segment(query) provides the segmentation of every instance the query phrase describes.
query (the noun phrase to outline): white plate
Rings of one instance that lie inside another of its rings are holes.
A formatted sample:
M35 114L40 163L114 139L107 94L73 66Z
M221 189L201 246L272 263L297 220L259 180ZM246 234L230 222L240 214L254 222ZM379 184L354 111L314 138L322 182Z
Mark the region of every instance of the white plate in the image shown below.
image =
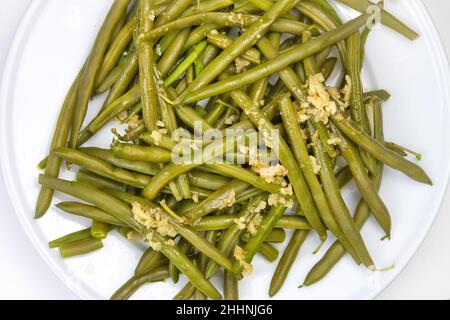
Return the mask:
M374 31L368 43L367 60L364 76L369 89L385 88L394 95L384 108L386 138L423 152L424 159L421 163L434 181L433 188L417 184L397 172L387 168L381 194L393 216L392 240L380 242L381 232L372 219L362 231L375 261L381 268L396 263L392 271L374 273L355 267L350 258L345 257L323 281L309 288L297 289L308 271L320 257L310 254L318 241L312 238L304 245L283 289L276 298L295 299L371 299L383 290L406 265L423 240L431 225L442 201L450 170L449 122L449 86L448 65L437 33L421 1L417 0L388 2L389 9L419 32L422 38L412 43L385 28ZM83 61L111 0L37 0L32 3L18 31L5 68L0 94L1 104L0 151L4 175L12 201L18 215L34 244L44 259L55 272L81 299L106 299L130 277L143 249L128 243L116 234L107 239L104 250L82 257L62 260L57 251L48 249L48 241L87 225L84 220L72 218L52 208L44 218L38 221L33 220L34 205L38 191L36 163L45 155L59 109L66 92ZM240 284L241 299L266 299L271 276L275 267L257 257L254 274ZM133 298L158 299L170 299L184 283L175 286L169 283L146 285ZM93 140L93 144L107 146L112 136L107 128ZM345 190L346 199L355 204L354 188L350 187ZM89 116L94 114L100 101L96 100ZM339 6L344 15L349 16L353 13ZM58 194L55 201L67 198ZM66 179L74 175L65 172Z

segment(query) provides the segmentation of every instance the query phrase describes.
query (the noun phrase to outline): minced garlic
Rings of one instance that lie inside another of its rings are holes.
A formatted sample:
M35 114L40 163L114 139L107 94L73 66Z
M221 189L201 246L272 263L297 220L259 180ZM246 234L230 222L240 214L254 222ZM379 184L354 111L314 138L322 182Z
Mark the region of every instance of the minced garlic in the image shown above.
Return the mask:
M262 215L258 213L259 214L254 215L252 219L249 222L247 226L247 228L248 232L252 235L254 235L257 233L257 229L258 229L262 222Z
M234 189L230 191L225 193L222 196L215 200L214 204L213 202L213 207L218 208L216 209L221 210L233 206L236 201L235 195L236 196Z
M236 260L242 267L242 274L251 274L253 270L253 266L249 263L246 260L246 254L245 250L240 247L241 246L237 246L234 248L234 252L233 254Z
M345 76L346 84L342 90L341 91L344 96L344 102L346 106L349 106L350 104L351 95L352 91L352 81L350 76L348 75Z
M162 137L162 135L159 131L155 130L153 130L151 134L151 137L153 140L154 145L158 146L159 145L160 145Z
M198 203L199 201L199 199L198 194L193 194L192 197L192 201L193 199L194 203Z
M307 81L308 92L307 101L302 103L301 107L307 111L308 115L313 117L316 122L320 121L326 124L329 122L329 117L336 114L337 110L336 103L332 100L330 95L325 85L325 81L324 76L320 73L311 76Z
M132 211L134 220L144 226L147 230L154 229L162 236L174 237L178 234L169 222L169 218L163 213L161 208L157 207L153 208L150 208L141 204L142 203L135 202L132 206Z
M337 137L334 137L329 139L328 138L327 142L329 145L333 145L334 146L339 145L342 141L343 140Z
M162 246L161 242L155 240L154 238L154 234L155 233L151 232L147 234L146 239L148 243L153 250L158 252L161 251L162 247Z
M156 124L157 126L157 127L161 128L165 128L166 126L166 125L163 121L159 120L158 120Z
M142 236L137 232L135 230L131 230L126 233L126 236L128 240L135 242L142 240Z
M247 227L246 226L247 221L245 217L239 217L241 218L237 218L232 221L237 225L238 230L243 230Z
M292 197L284 196L281 194L276 193L278 194L273 194L269 195L268 202L270 206L282 205L287 208L290 209L294 207L294 199L293 201Z
M317 159L313 156L309 156L310 160L312 165L313 171L316 175L320 173L321 168L320 164L319 164Z
M251 166L251 170L259 174L261 178L263 178L266 182L271 183L279 183L284 180L284 177L288 175L288 170L283 166L279 164L273 166L259 160L255 160L257 161L252 161Z
M235 63L236 73L240 73L246 70L246 66L247 68L251 63L251 62L247 60L240 57L239 57L235 59Z

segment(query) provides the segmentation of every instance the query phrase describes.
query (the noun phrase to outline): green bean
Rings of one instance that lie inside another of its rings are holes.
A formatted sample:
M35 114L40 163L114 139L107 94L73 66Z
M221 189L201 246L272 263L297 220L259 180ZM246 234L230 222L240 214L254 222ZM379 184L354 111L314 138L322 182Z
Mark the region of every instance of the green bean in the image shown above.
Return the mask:
M250 264L251 262L258 251L273 229L275 224L278 219L282 216L286 209L283 205L277 205L272 207L268 214L264 217L262 222L258 229L256 234L248 240L243 249L245 250L245 261ZM242 278L242 266L239 262L235 262L233 266L233 273L238 279Z
M387 11L381 8L381 23L401 34L410 40L416 40L419 36L415 31L410 28ZM367 12L369 6L373 5L372 3L366 0L359 0L355 1L351 0L337 0L340 2L360 12Z
M197 122L197 124L201 123L201 128L203 133L208 130L212 130L214 128L213 127L191 108L186 106L179 106L175 108L175 111L179 119L183 122L189 127L193 129L194 129Z
M154 136L150 133L143 133L138 137L141 139L145 142L151 145L160 147L167 150L173 150L177 145L178 144L169 138L170 137L164 136L158 137L158 138L155 142Z
M334 213L335 218L342 231L350 243L357 256L365 266L371 269L375 266L365 245L364 241L357 228L353 220L348 208L343 199L338 185L334 175L333 169L330 160L323 147L321 142L318 138L313 136L313 148L315 156L320 166L320 176L323 187ZM313 135L314 131L312 129L311 134ZM349 166L351 168L350 163Z
M118 99L124 94L126 93L127 89L132 81L135 77L138 71L139 66L138 61L138 57L135 49L133 48L128 54L122 72L115 82L110 91L103 105L102 110L106 109L108 106Z
M80 170L77 175L77 181L91 185L97 188L107 188L119 191L124 191L125 187L123 183L118 182L93 173L88 171Z
M124 159L132 161L143 161L153 163L167 163L171 162L172 158L172 153L168 150L157 147L145 147L134 145L129 144L125 144L115 141L111 147L113 152L115 156Z
M191 283L187 283L179 293L178 292L176 296L174 296L173 300L190 300L194 293L196 289L195 288Z
M328 200L322 187L314 171L306 145L304 142L301 131L296 119L295 111L289 96L285 96L280 100L279 104L284 124L287 130L292 149L298 164L301 168L315 204L324 223L329 229L343 244L348 250L348 251L353 253L352 246L340 227L335 218ZM358 256L354 254L353 255L357 261L359 261Z
M49 176L39 175L39 182L44 185L65 193L79 198L100 208L111 214L131 227L140 233L145 235L144 227L136 222L133 218L129 205L108 194L91 187L75 182L60 180ZM211 283L207 281L195 265L175 246L167 245L162 237L153 232L153 240L161 244L163 254L170 260L185 274L195 287L199 289L209 297L215 299L220 299L221 296Z
M141 97L141 91L138 85L135 85L126 93L116 100L97 115L90 123L87 127L87 130L91 135L96 133L103 128L106 123L112 119L117 116L122 112L128 109L133 106L140 101ZM80 136L77 143L77 146L81 145L83 141Z
M154 199L162 188L169 182L181 174L186 173L199 166L217 157L222 154L227 152L233 148L234 149L235 144L242 140L244 137L236 137L236 139L224 139L227 141L219 141L215 142L202 152L201 159L194 159L195 164L175 164L173 163L168 165L152 178L149 184L143 189L143 195L150 200Z
M85 70L80 80L76 105L75 108L69 147L75 148L77 144L78 135L85 119L89 101L95 89L96 79L100 70L102 60L105 54L113 32L115 27L119 22L121 18L126 12L130 0L115 0L98 34L90 55L87 60Z
M169 277L168 270L167 266L162 266L144 275L140 276L134 276L130 279L120 288L115 292L111 298L111 300L126 300L130 298L140 287L147 283L157 282L162 281Z
M196 77L203 71L203 70L205 66L204 63L205 57L204 57L206 49L211 46L208 44L204 51L201 53L194 63L195 78Z
M69 135L70 130L72 125L73 113L76 105L77 93L80 79L84 71L84 67L83 67L71 87L66 97L60 112L51 143L50 151L56 148L61 147L66 145ZM37 200L35 211L35 218L38 219L45 215L49 208L53 197L54 191L48 188L42 187ZM45 174L51 176L58 176L60 171L62 160L58 157L50 153L46 162Z
M197 25L207 25L195 34L197 42L203 39L207 34L209 32L215 28L230 27L235 27L248 28L260 20L261 16L234 13L210 12L208 13L203 13L179 19L170 23L164 25L140 36L140 41L158 38L171 32L180 30ZM300 22L283 19L277 19L269 28L270 31L295 34L299 34L307 28L307 25ZM193 40L191 40L186 43L192 44Z
M280 192L281 188L279 184L274 183L270 183L265 180L255 173L249 170L233 164L228 163L214 164L209 164L205 163L204 166L211 169L220 174L240 180L246 182L255 187L267 192L272 193L276 193Z
M169 273L170 277L175 284L178 283L179 279L179 275L180 273L178 269L173 263L169 262ZM181 251L185 254L187 254L190 249L192 249L192 245L189 242L182 238L178 243L178 247L179 246ZM201 269L200 267L200 271L204 271Z
M90 238L90 228L89 228L74 232L49 242L49 248L57 248L64 244L77 241L84 240Z
M260 9L261 9L264 11L268 11L273 6L273 2L269 1L259 0L249 0L250 4L251 3ZM283 17L283 18L296 21L298 20L297 17L296 17L289 12L287 12L281 16Z
M367 115L363 99L363 88L360 74L361 70L360 32L357 32L347 39L348 57L348 67L352 85L350 103L350 111L353 119L361 131L367 134L370 134L370 126L368 122ZM376 174L377 166L376 161L365 151L361 149L360 154L362 159L366 167L372 174Z
M371 182L366 172L356 148L350 141L341 134L337 128L332 125L332 129L335 134L341 141L339 144L339 148L349 167L362 196L372 210L374 216L386 234L387 237L390 237L391 225L391 220L389 212L380 196L378 194L376 189Z
M338 60L337 58L331 57L332 58L328 58L324 63L322 67L321 71L322 75L323 73L324 79L329 79L332 74L337 64Z
M208 84L218 76L231 63L243 53L254 45L262 36L269 31L271 25L283 14L293 7L297 1L295 0L280 0L273 5L270 10L265 13L264 16L250 26L244 34L231 44L228 48L221 52L218 57L211 62L186 90L181 97L185 96L190 92L194 91Z
M110 229L110 225L108 223L102 222L95 220L92 221L91 230L91 237L94 237L92 238L102 240L106 238L108 233Z
M304 44L293 46L286 52L280 55L275 59L270 60L240 74L233 76L228 79L220 81L190 93L183 99L183 103L192 103L206 98L224 93L242 87L260 79L267 77L285 68L290 65L300 61L307 57L312 55L346 38L357 30L367 21L367 15L362 15L359 17L350 21L343 25Z
M74 163L99 175L104 177L130 185L141 189L144 186L150 181L151 177L120 168L115 167L106 161L90 156L79 151L68 148L60 148L53 150L54 154L70 162Z
M329 249L318 263L311 269L306 278L303 285L305 286L309 286L323 279L329 272L341 259L345 253L345 249L336 241ZM357 227L361 229L370 216L370 208L364 200L361 200L358 205L354 216L354 220ZM375 107L374 115L375 129L374 131L377 141L384 142L381 104ZM383 165L379 163L378 168L377 175L371 177L371 178L376 190L379 190L383 174Z
M136 34L135 39L139 60L139 78L144 123L147 131L151 132L157 128L156 124L158 120L157 103L157 90L155 80L155 64L153 50L153 46L154 44L152 40L142 41L137 41L138 35ZM154 25L153 20L154 19L152 11L154 6L154 0L139 0L140 10L140 17L138 23L139 35L152 30Z
M86 254L103 248L103 244L102 240L91 238L80 240L67 243L64 243L59 246L60 254L63 258L67 258Z
M210 190L215 190L219 189L231 181L231 180L220 175L215 174L211 174L198 171L193 171L188 174L189 179L189 183L193 186Z
M278 149L280 162L288 171L288 177L292 185L296 197L303 211L306 215L308 220L319 235L322 242L326 240L327 236L325 228L320 218L302 172L298 165L297 165L293 154L285 140L280 136ZM274 128L271 122L264 116L262 111L258 108L242 90L233 90L230 94L235 102L243 109L253 124L257 126L260 131L273 132Z
M284 242L286 238L286 234L284 230L282 229L273 229L273 230L270 234L266 240L266 242L273 243L282 243Z
M167 258L161 253L156 251L149 247L145 251L139 261L134 273L136 277L142 276L149 273L157 268L165 265L169 262Z
M390 99L391 95L390 93L385 90L374 90L376 91L365 92L363 96L364 100L374 96L378 97L379 99L383 101L387 101Z
M298 3L296 7L297 10L315 22L327 32L334 30L342 25L338 22L326 11L319 5L310 1L303 1ZM337 42L336 45L338 49L344 69L347 70L347 59L346 61L347 53L346 42L342 40Z
M88 218L95 221L117 226L126 226L126 224L110 215L104 211L93 206L75 202L63 202L56 205L56 207L66 212L71 214Z
M121 168L126 169L148 175L155 175L159 169L155 164L144 161L138 161L128 160L121 158L116 157L112 150L97 148L79 148L80 151L94 157L99 158L110 163L115 166Z
M346 136L348 138L360 147L365 150L376 159L392 168L400 171L416 181L427 184L432 185L432 181L427 175L424 170L414 163L400 156L396 153L388 149L382 144L378 142L369 136L366 135L356 128L348 121L342 117L333 117L333 122L339 130L341 130Z
M267 260L272 263L278 259L279 254L278 250L271 245L266 242L262 244L258 252L259 253Z
M167 87L171 85L195 62L201 54L202 53L203 53L206 48L208 44L206 41L201 41L198 45L194 47L192 51L183 61L167 78L163 84Z
M116 65L113 69L104 80L102 83L97 84L96 89L96 93L99 94L105 93L107 91L112 88L119 78L122 75L127 64L126 63L127 58L129 58L129 55L122 57L117 66Z
M173 40L170 44L167 49L158 62L157 67L161 74L161 77L166 77L170 70L175 66L177 61L183 53L184 46L190 34L190 30L191 29L187 28L177 33Z
M335 177L339 187L341 189L350 182L353 178L352 172L348 166L346 166L344 167L336 173Z
M232 301L233 300L239 300L238 281L234 275L230 272L226 271L224 273L224 300Z
M297 230L292 236L292 237L278 264L271 281L269 292L269 296L272 297L277 294L283 285L291 268L297 257L301 247L306 239L310 231L304 230Z
M245 182L237 180L233 180L228 184L215 192L209 197L184 214L184 217L189 221L196 221L201 218L219 209L224 205L223 202L228 199L235 199L235 196L249 187L249 184Z
M339 16L334 9L329 3L328 0L309 0L314 3L320 7L331 17L339 24L342 24L342 22Z
M233 42L234 41L232 38L225 34L217 33L210 32L207 36L208 38L208 42L212 44L221 49L225 49L229 47ZM260 57L261 55L259 51L253 48L250 48L242 54L241 58L242 58L251 62L255 64L259 64L261 62Z
M105 55L104 59L99 72L97 79L97 83L103 82L107 76L111 71L117 63L126 48L131 42L133 35L134 28L137 20L135 16L129 20L119 33L114 39Z

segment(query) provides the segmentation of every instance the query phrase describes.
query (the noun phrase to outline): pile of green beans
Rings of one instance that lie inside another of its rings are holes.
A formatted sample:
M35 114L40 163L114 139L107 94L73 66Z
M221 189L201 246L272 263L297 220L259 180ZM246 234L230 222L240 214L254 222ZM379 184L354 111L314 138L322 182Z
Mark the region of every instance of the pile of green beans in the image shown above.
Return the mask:
M374 272L378 269L360 230L372 214L381 236L388 239L392 235L391 214L379 193L384 166L400 171L417 182L432 185L431 179L417 163L422 155L398 144L384 141L382 106L391 96L385 89L365 90L362 75L366 40L370 35L368 7L373 3L367 0L338 1L360 12L357 18L344 22L328 0L259 0L241 1L219 0L115 0L100 29L91 50L70 89L61 110L48 155L38 166L45 171L38 177L41 188L34 217L42 218L50 207L55 191L82 200L59 202L57 208L88 223L80 230L50 241L49 248L58 248L63 258L84 255L101 249L110 234L118 233L128 241L146 243L146 248L130 278L110 298L116 300L128 299L141 287L149 283L171 279L166 285L176 285L183 275L189 281L173 299L239 299L239 284L252 269L253 258L258 254L277 266L267 290L270 297L276 295L284 285L309 286L324 278L346 253L354 262ZM286 282L304 242L315 242L314 254L321 254L323 244L333 238L335 242L305 277L293 284ZM417 33L389 13L379 2L381 23L412 41L418 37ZM362 199L353 214L344 200L341 190L353 179ZM114 120L117 125L112 131L113 143L109 146L83 145ZM107 91L102 107L90 122L85 119L91 99ZM75 181L61 180L59 176L64 160L68 170L78 170ZM223 272L223 294L209 281L221 268ZM337 70L342 78L334 86L327 81ZM222 135L233 129L242 132L231 139ZM289 241L283 252L281 246L289 235Z

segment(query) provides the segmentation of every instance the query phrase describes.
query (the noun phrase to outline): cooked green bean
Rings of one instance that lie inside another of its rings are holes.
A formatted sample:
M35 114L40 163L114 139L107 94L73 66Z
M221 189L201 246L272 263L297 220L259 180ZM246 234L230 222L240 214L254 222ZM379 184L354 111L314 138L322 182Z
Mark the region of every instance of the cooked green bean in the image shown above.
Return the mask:
M145 251L139 261L135 269L135 276L139 277L148 273L159 267L166 265L170 261L161 253L156 251L149 247Z
M39 182L43 185L65 193L79 198L96 206L110 213L143 235L145 232L143 226L139 224L133 219L130 207L125 203L103 192L96 189L76 182L72 182L60 180L49 176L39 175ZM177 266L190 280L194 286L203 292L209 297L215 299L220 299L221 297L219 293L209 281L205 279L203 275L194 264L191 260L190 260L180 251L178 247L166 244L162 237L153 232L153 239L161 244L163 254Z
M56 207L68 213L88 218L95 221L117 226L126 226L126 224L112 216L104 211L93 206L75 202L63 202L56 205Z
M63 258L67 258L86 254L103 248L103 244L102 240L98 239L90 238L85 239L66 243L64 243L59 246L60 253Z
M137 27L139 33L135 35L135 39L139 60L139 79L144 123L147 131L151 132L156 129L158 120L157 103L157 90L155 80L155 64L153 50L153 40L142 41L138 41L138 37L143 33L151 31L154 25L154 15L152 12L154 5L154 0L139 0L140 10L140 15Z
M79 83L77 100L75 108L70 141L69 145L73 148L77 147L78 135L85 119L89 101L95 89L96 80L101 67L101 62L106 52L113 32L115 27L119 22L122 16L126 13L130 0L115 0L98 34L90 54L87 60L85 69Z
M102 222L95 220L92 221L91 230L91 237L94 237L92 238L102 240L106 238L108 233L110 229L110 225L108 223Z
M147 283L157 282L162 281L169 277L168 269L167 266L162 266L144 275L138 276L134 276L129 280L120 288L115 292L111 298L111 300L126 300L130 298L137 290Z
M239 300L238 281L235 276L231 272L225 271L224 274L224 300L232 301L233 300Z
M153 163L169 163L172 158L172 153L168 150L157 147L145 147L129 144L125 144L115 141L111 147L113 152L115 156L124 159L132 161L143 161Z
M229 47L233 42L234 41L232 38L225 34L211 32L207 35L208 39L208 42L212 44L221 49L225 49ZM260 57L261 55L259 51L253 48L251 48L242 54L241 58L242 58L251 62L255 64L259 64L261 62Z
M73 115L77 100L77 95L80 79L84 71L84 67L83 67L70 89L66 97L58 118L56 128L54 132L50 151L56 148L61 147L66 145L70 130L71 130ZM35 218L41 218L48 210L51 204L53 197L54 191L48 188L42 187L37 200L35 211ZM50 153L46 162L45 174L51 176L58 176L60 171L62 160L58 157Z
M374 216L386 234L387 237L390 237L391 225L391 220L389 212L380 196L378 195L377 191L371 182L367 174L361 159L355 146L341 134L337 128L332 125L332 129L335 135L340 138L339 148L349 167L362 196L372 210Z
M416 40L419 36L416 32L407 26L388 12L382 8L381 13L381 23L394 30L411 40ZM367 12L369 6L373 5L372 3L366 0L337 0L340 2L358 11L363 12Z
M179 282L179 276L180 272L176 266L171 262L169 262L169 275L172 280L175 284ZM178 247L179 246L181 251L185 254L189 253L188 252L192 247L192 246L189 242L182 238L178 243ZM201 269L200 267L200 271L204 271Z
M148 175L155 175L159 169L157 165L146 161L138 161L128 160L121 158L116 157L112 150L97 148L79 148L80 151L92 156L99 158L112 164L117 167L137 172Z
M395 169L400 171L416 181L431 185L432 185L432 181L427 175L424 170L414 163L400 156L396 153L388 149L382 144L376 141L372 138L364 134L356 128L348 121L342 117L333 117L333 122L339 130L340 130L351 140L370 154L376 159Z
M102 176L98 175L94 173L82 170L80 170L77 175L77 181L80 182L86 183L95 187L100 188L106 188L115 190L119 191L123 191L126 189L125 188L124 184Z
M170 44L167 49L158 62L157 67L162 77L166 77L172 68L176 65L177 61L183 53L184 46L190 34L190 30L191 29L187 28L177 33L173 40ZM178 78L174 79L177 80Z
M49 248L57 248L64 244L77 241L84 240L88 238L90 238L90 228L89 228L74 232L49 242Z
M239 88L258 80L269 76L285 68L290 65L302 60L307 57L312 55L347 37L355 32L359 27L365 23L367 19L367 15L362 15L359 17L350 21L336 29L320 36L304 44L294 46L286 52L280 55L275 59L270 60L240 74L233 76L228 79L220 81L197 90L190 93L181 101L184 103L192 103L213 96L222 94ZM175 103L180 102L175 100Z
M268 243L267 242L262 244L258 252L259 253L267 260L272 263L278 259L279 254L278 250Z
M273 297L273 296L277 294L283 285L291 268L297 257L301 247L306 239L310 231L304 230L297 230L293 235L278 264L271 281L269 292L269 296Z
M193 171L188 174L189 179L189 183L193 186L210 190L215 190L219 189L229 183L230 179L227 178L220 175L201 172L199 171Z

